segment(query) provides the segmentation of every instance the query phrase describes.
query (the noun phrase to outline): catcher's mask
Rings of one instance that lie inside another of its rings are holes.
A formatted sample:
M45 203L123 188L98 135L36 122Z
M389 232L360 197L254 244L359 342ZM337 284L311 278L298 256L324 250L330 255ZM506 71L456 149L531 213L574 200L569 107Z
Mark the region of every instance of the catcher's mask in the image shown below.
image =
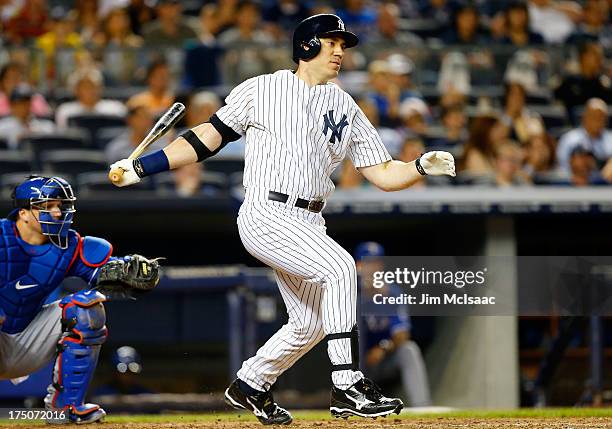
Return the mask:
M12 220L16 220L20 209L32 210L36 209L39 214L37 219L41 226L42 235L48 236L52 244L64 250L68 247L68 233L74 218L76 198L70 184L61 177L31 177L27 180L14 188L12 196L14 208L7 217ZM58 217L52 213L57 213L50 202L60 202L59 209L62 214Z

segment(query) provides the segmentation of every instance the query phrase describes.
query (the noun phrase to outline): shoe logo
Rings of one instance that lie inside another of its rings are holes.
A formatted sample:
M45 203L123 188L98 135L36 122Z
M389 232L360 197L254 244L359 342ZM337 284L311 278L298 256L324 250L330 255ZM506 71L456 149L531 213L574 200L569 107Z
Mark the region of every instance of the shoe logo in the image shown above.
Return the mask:
M24 285L20 284L20 281L19 281L15 284L15 288L18 290L28 289L34 287L38 286L38 284L32 284Z
M361 410L364 406L371 404L375 403L374 402L367 399L362 400L346 395L346 398L349 399L354 402L357 410Z
M257 417L258 417L269 418L263 410L259 410L247 397L246 400L251 407L254 415Z

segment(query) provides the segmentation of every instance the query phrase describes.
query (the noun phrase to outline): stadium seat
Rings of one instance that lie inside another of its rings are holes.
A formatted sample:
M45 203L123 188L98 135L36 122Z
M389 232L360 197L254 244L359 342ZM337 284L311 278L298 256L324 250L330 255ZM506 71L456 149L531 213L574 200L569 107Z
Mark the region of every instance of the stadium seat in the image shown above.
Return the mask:
M105 156L102 151L92 150L57 150L55 151L47 151L41 155L41 163L43 171L58 174L68 174L75 175L87 172L104 171L108 170L108 164Z
M10 173L26 171L31 170L31 164L30 159L27 155L23 153L10 150L0 150L0 173Z
M548 129L564 127L569 125L569 122L566 113L565 109L561 106L557 105L529 105L528 108L533 111L537 113L541 116L545 126Z
M4 151L9 149L8 147L8 143L7 139L0 137L0 150Z
M108 172L95 171L97 172L77 174L75 182L79 190L79 194L84 196L93 194L108 193L113 192L119 197L128 193L137 192L141 193L146 192L153 193L151 177L145 177L141 182L134 185L123 188L118 188L108 180Z
M97 148L103 149L113 140L118 137L125 132L126 132L127 128L125 127L111 127L107 128L100 129L97 135Z
M200 191L197 195L204 196L219 196L227 191L229 183L226 175L222 173L207 171L202 171L202 183ZM159 194L176 196L174 175L171 173L159 175L155 178L156 189L161 193Z
M42 134L35 134L24 137L19 141L19 146L31 152L32 156L32 167L39 170L42 169L41 160L41 155L48 151L56 150L81 149L85 149L89 148L88 136L77 130L73 130L64 133Z
M231 157L226 158L218 157L220 158L214 157L208 159L204 162L205 168L208 172L217 172L222 173L229 177L232 173L241 172L244 170L244 159Z
M99 136L102 130L110 128L125 127L125 118L118 116L94 114L83 115L73 116L68 119L69 126L79 128L84 130L88 133L93 146L99 148L105 147Z

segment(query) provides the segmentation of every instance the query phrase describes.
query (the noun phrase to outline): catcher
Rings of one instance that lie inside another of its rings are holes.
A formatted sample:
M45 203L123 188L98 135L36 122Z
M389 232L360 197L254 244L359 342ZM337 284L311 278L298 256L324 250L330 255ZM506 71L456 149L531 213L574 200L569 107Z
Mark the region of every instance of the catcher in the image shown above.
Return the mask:
M105 312L103 302L107 299L106 295L135 296L154 288L158 283L160 270L157 260L149 260L139 255L130 255L122 258L112 257L112 245L104 239L93 237L82 237L70 228L75 214L75 196L69 183L60 177L41 177L33 176L16 187L13 193L14 208L5 219L0 219L0 379L11 379L16 384L55 358L52 383L45 398L46 409L64 410L66 423L89 423L101 420L107 414L99 405L84 403L84 397L96 366L100 349L107 336ZM55 300L55 291L66 277L79 277L89 284L87 288Z

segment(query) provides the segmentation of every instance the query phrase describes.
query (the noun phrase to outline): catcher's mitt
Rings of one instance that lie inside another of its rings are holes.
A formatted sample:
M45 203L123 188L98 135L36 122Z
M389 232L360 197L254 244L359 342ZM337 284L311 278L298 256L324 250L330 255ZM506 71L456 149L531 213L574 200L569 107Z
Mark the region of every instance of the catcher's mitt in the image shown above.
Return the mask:
M140 255L129 255L122 259L116 259L110 261L100 268L100 273L98 277L96 289L111 298L134 298L155 288L158 284L161 272L161 268L159 264L159 259L148 259Z

